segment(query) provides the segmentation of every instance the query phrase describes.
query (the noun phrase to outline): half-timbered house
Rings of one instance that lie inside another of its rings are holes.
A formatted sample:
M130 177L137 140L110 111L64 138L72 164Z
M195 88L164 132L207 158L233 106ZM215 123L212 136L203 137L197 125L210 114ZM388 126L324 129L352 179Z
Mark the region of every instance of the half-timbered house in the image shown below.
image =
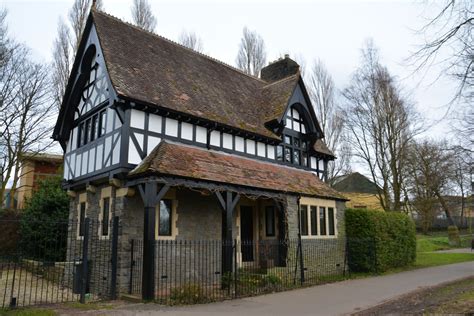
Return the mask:
M145 31L104 13L93 10L88 19L73 67L53 136L64 149L64 185L71 197L70 219L77 220L76 235L80 239L82 223L87 216L103 223L96 233L106 239L110 231L109 218L120 215L120 237L118 253L124 257L120 262L118 282L123 286L127 282L129 239L138 238L144 241L144 273L153 271L155 256L152 240L241 240L250 241L297 238L300 232L302 239L338 239L344 235L344 197L325 183L327 166L335 158L324 142L324 136L312 106L297 63L287 56L271 63L262 70L260 78L251 76L206 55L196 52L155 34ZM239 264L263 259L253 248L239 248ZM222 254L223 270L232 269L232 259ZM144 280L144 290L153 288L153 280Z

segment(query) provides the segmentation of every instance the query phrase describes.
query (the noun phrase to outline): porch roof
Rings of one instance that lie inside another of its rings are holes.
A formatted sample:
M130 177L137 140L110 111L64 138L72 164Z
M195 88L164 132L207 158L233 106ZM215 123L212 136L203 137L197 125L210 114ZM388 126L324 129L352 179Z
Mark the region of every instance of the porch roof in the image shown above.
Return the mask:
M136 168L129 173L129 177L136 178L140 176L159 175L168 175L190 179L228 184L279 192L299 194L338 200L348 200L344 196L323 182L312 172L255 160L184 145L162 141Z

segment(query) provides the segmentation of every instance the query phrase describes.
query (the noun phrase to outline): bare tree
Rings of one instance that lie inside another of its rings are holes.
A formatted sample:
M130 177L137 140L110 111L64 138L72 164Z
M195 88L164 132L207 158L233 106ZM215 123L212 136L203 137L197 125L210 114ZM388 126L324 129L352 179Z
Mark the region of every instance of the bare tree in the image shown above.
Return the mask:
M44 65L32 62L27 48L8 39L6 46L6 57L0 69L0 98L2 107L0 113L0 205L3 204L6 186L11 182L11 196L14 196L18 184L22 153L28 151L35 153L48 148L52 143L49 138L53 124L49 121L54 115L54 106L50 98L49 73Z
M237 67L246 73L251 75L258 76L261 70L264 66L266 62L266 53L264 41L261 36L254 31L249 30L247 27L244 27L238 54L236 59Z
M412 201L414 208L424 213L428 213L434 206L437 201L445 213L450 225L455 225L453 218L445 199L445 195L451 190L453 178L455 177L453 160L455 157L452 151L448 148L446 143L436 142L425 140L418 142L413 142L409 147L407 154L407 162L406 167L407 175L407 179L406 183L408 190L412 197Z
M193 50L198 52L202 52L203 50L203 46L201 38L197 36L195 32L190 32L183 30L180 35L179 39L179 43Z
M328 165L328 180L330 184L334 178L350 171L350 157L351 153L350 148L347 144L343 136L344 132L344 125L345 121L343 111L336 105L336 90L333 79L322 62L319 60L315 62L313 67L308 75L308 89L318 119L325 136L324 140L328 147L337 157L336 161Z
M416 66L415 71L429 70L432 65L442 65L441 75L449 75L459 83L457 89L453 96L452 105L457 101L456 111L449 111L457 114L454 125L456 131L464 141L464 147L473 150L474 140L471 136L474 134L474 115L472 105L474 97L474 2L466 0L444 0L439 12L430 19L419 32L423 35L424 42L419 49L412 54L410 59ZM430 8L435 5L430 2Z
M150 5L148 0L133 0L132 8L131 9L132 17L134 24L143 29L152 32L155 30L157 22L156 18L153 13Z
M58 27L58 34L53 44L53 59L52 66L53 70L52 77L53 93L56 106L59 108L62 102L70 72L72 65L73 59L71 40L70 32L68 27L63 20L59 20Z
M77 51L86 24L89 11L92 4L94 4L96 9L100 10L103 6L102 0L75 0L72 7L69 12L68 17L69 26L61 18L58 23L57 36L53 44L52 80L54 100L58 109L61 106L62 100L66 87L72 65L73 64L74 56Z
M412 138L421 130L419 124L421 120L411 104L402 96L401 89L385 67L379 63L377 50L373 46L372 42L368 42L363 51L363 63L354 74L350 84L343 92L347 105L345 116L348 135L348 141L353 149L355 155L366 166L378 188L378 197L384 210L401 210L401 201L403 189L403 170L406 158L407 147Z

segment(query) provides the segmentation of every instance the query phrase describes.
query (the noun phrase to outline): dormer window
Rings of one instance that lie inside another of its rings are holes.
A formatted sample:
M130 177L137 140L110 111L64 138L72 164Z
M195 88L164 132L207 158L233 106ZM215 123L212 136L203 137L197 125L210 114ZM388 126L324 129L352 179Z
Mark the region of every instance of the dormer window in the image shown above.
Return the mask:
M283 144L277 147L277 160L279 160L291 164L307 167L308 165L308 141L304 139L304 135L306 132L306 127L302 116L298 110L293 107L288 111L286 118L286 127L283 133Z
M294 130L296 132L304 134L306 133L306 128L304 124L303 119L299 112L299 111L294 108L291 108L287 115L286 120L286 128Z

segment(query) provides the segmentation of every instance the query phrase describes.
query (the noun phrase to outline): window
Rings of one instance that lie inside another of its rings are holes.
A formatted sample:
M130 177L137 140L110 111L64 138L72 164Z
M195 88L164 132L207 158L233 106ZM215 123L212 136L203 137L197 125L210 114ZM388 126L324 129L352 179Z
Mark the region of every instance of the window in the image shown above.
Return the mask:
M90 140L91 142L95 140L97 136L98 124L98 115L94 115L92 118L92 123L90 135L91 135Z
M87 119L85 123L84 138L84 144L86 144L90 141L90 137L91 123L91 119Z
M283 137L283 145L281 147L280 151L282 155L278 157L278 148L277 151L277 160L306 167L310 166L309 165L307 149L308 151L308 143L306 139L303 138L306 131L302 116L295 108L291 108L286 117L286 128Z
M303 236L307 236L308 234L308 206L306 205L301 205L300 217L301 227L301 235Z
M307 131L306 130L302 116L298 110L294 108L291 108L287 115L287 120L286 118L287 125L286 127L300 133L304 133Z
M303 203L309 203L306 205L301 204L300 209L301 235L305 237L305 239L312 238L333 238L337 235L336 218L336 212L335 203L328 201L316 199L312 201L304 198ZM325 206L318 206L319 202L320 204Z
M83 135L84 123L82 123L78 125L78 132L77 141L77 145L76 147L78 148L82 146L83 142Z
M325 207L319 207L320 219L320 235L326 235L326 211Z
M317 207L315 206L311 206L310 209L310 218L311 230L311 234L312 236L316 236L318 234L317 229Z
M109 232L110 211L110 198L108 197L103 199L102 219L101 226L101 235L104 236L108 236Z
M283 146L280 145L276 147L276 159L279 161L283 161Z
M265 216L266 232L266 236L271 237L275 236L275 208L272 206L267 206L265 209Z
M94 115L78 125L77 149L82 146L99 138L105 134L106 110L104 110Z
M79 219L78 227L79 225L79 231L78 233L80 237L83 237L85 232L85 225L84 225L86 214L86 204L87 203L84 202L80 203L78 221Z
M160 201L159 208L159 213L158 236L171 236L172 234L172 201L168 199L164 199Z
M330 207L328 209L328 223L329 229L328 227L329 233L329 235L335 235L335 225L334 212L334 208Z
M104 110L100 112L99 117L98 137L100 137L104 135L106 130L105 131L106 115L106 110Z

